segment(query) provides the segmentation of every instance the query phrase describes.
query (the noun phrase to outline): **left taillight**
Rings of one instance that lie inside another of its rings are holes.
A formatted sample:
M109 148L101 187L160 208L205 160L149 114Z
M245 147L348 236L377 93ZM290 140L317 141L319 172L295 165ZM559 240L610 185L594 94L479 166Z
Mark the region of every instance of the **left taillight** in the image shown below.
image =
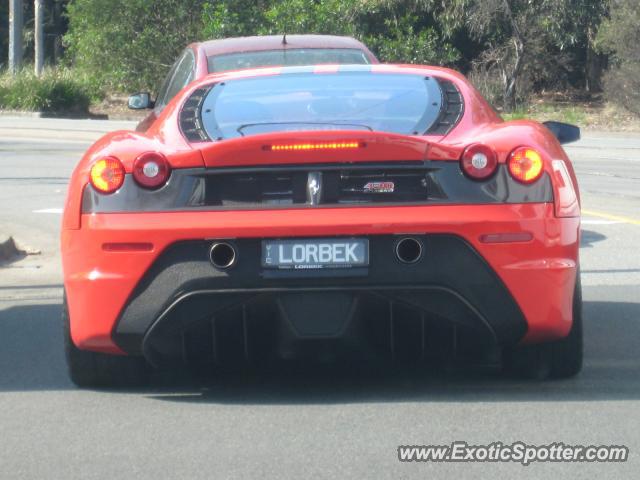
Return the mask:
M125 171L124 167L118 158L109 156L98 159L91 168L90 173L90 181L93 187L98 191L102 193L109 194L118 190L123 184L125 177Z
M142 187L150 189L156 189L166 184L171 172L170 164L165 156L159 153L153 152L147 152L137 157L133 165L133 176L136 182Z
M486 180L494 174L498 165L497 156L493 149L483 144L474 144L467 147L463 153L460 161L463 172L468 176L475 180Z

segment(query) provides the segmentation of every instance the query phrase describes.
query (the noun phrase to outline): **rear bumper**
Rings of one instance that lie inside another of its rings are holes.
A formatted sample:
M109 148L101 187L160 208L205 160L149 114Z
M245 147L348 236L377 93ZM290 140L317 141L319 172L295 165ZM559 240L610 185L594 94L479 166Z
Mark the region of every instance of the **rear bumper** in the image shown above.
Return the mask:
M449 313L462 319L471 311L499 343L536 342L564 337L570 329L579 240L579 218L555 218L552 203L506 205L331 208L307 210L146 213L138 214L83 214L81 230L63 230L62 239L65 286L69 303L72 339L81 348L112 353L142 353L145 336L160 317L170 318L178 308L215 309L211 302L229 301L235 295L254 297L261 292L275 299L296 289L307 295L321 289L326 293L340 291L354 298L378 292L389 300L412 303L408 296L421 303L421 309L430 313L439 302L454 309ZM265 279L259 268L259 238L331 236L367 236L372 243L371 266L366 276L349 278ZM414 234L423 239L427 248L424 262L403 269L393 258L392 248L394 235ZM206 251L211 239L232 239L237 243L240 257L237 267L222 274L206 261ZM530 242L485 244L479 240L483 234L529 232L534 236ZM103 251L103 243L150 242L154 247L148 251ZM206 298L204 307L194 307L194 300Z

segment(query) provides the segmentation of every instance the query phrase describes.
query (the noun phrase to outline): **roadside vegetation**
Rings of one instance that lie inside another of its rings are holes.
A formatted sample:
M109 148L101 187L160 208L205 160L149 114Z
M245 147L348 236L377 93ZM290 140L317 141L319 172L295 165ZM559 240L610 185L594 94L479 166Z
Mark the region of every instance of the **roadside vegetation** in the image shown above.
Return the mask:
M100 100L103 96L101 91L95 84L93 80L80 76L75 71L65 68L51 68L45 70L39 78L30 70L23 70L12 76L6 72L0 75L0 109L23 111L57 112L73 114L87 113L92 102Z
M640 116L640 6L636 0L415 0L112 0L54 0L49 17L49 29L60 34L58 42L64 53L52 55L58 66L39 80L25 73L12 80L3 75L0 93L0 108L41 109L82 109L102 101L106 92L110 98L137 90L154 90L182 48L192 41L242 35L312 33L351 35L365 42L383 62L438 64L455 68L467 74L494 106L509 118L539 117L553 114L573 123L584 124L612 109L623 109ZM6 37L0 38L0 52L6 59ZM30 54L30 31L26 28L26 57ZM6 22L6 7L0 7L0 21Z

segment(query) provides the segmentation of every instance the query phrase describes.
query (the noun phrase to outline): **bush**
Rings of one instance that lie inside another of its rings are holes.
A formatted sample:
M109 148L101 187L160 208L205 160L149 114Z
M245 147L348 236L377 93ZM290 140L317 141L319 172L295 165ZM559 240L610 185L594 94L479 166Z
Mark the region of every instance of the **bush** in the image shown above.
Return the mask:
M131 90L155 90L181 51L190 43L199 39L202 28L202 0L186 1L180 0L76 0L67 5L69 29L64 39L73 67L105 87L116 91Z
M635 114L640 116L640 64L628 62L625 62L620 65L611 68L604 76L604 90L608 99Z
M515 108L510 108L509 103L505 98L505 80L501 69L494 65L483 63L478 63L473 65L472 69L467 76L469 80L481 93L486 100L498 111L516 113L524 108L529 104L532 93L532 85L525 74L519 80L515 98Z
M598 45L602 51L613 54L610 70L605 74L604 83L605 94L608 99L634 113L640 115L640 30L637 26L640 22L640 6L636 0L619 0L611 4L610 18L604 21L598 35Z
M35 111L86 113L92 100L97 100L101 98L101 92L85 79L76 75L73 71L65 69L50 69L44 71L42 77L37 77L30 71L25 70L14 76L7 73L0 75L0 109Z
M203 35L207 38L222 38L227 36L308 33L346 35L358 38L368 45L381 61L386 62L452 65L460 59L460 53L451 43L452 31L460 27L453 19L445 14L445 8L428 2L417 2L413 0L220 0L205 2L203 13Z

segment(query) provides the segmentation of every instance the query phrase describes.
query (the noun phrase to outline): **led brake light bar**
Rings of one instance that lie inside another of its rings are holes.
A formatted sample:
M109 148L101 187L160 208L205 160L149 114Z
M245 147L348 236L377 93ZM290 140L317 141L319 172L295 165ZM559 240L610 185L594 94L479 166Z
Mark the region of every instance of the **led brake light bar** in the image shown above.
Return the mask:
M269 151L300 151L323 150L343 150L365 148L366 144L362 142L348 141L343 141L341 142L329 142L307 143L276 144L266 145L262 149Z

